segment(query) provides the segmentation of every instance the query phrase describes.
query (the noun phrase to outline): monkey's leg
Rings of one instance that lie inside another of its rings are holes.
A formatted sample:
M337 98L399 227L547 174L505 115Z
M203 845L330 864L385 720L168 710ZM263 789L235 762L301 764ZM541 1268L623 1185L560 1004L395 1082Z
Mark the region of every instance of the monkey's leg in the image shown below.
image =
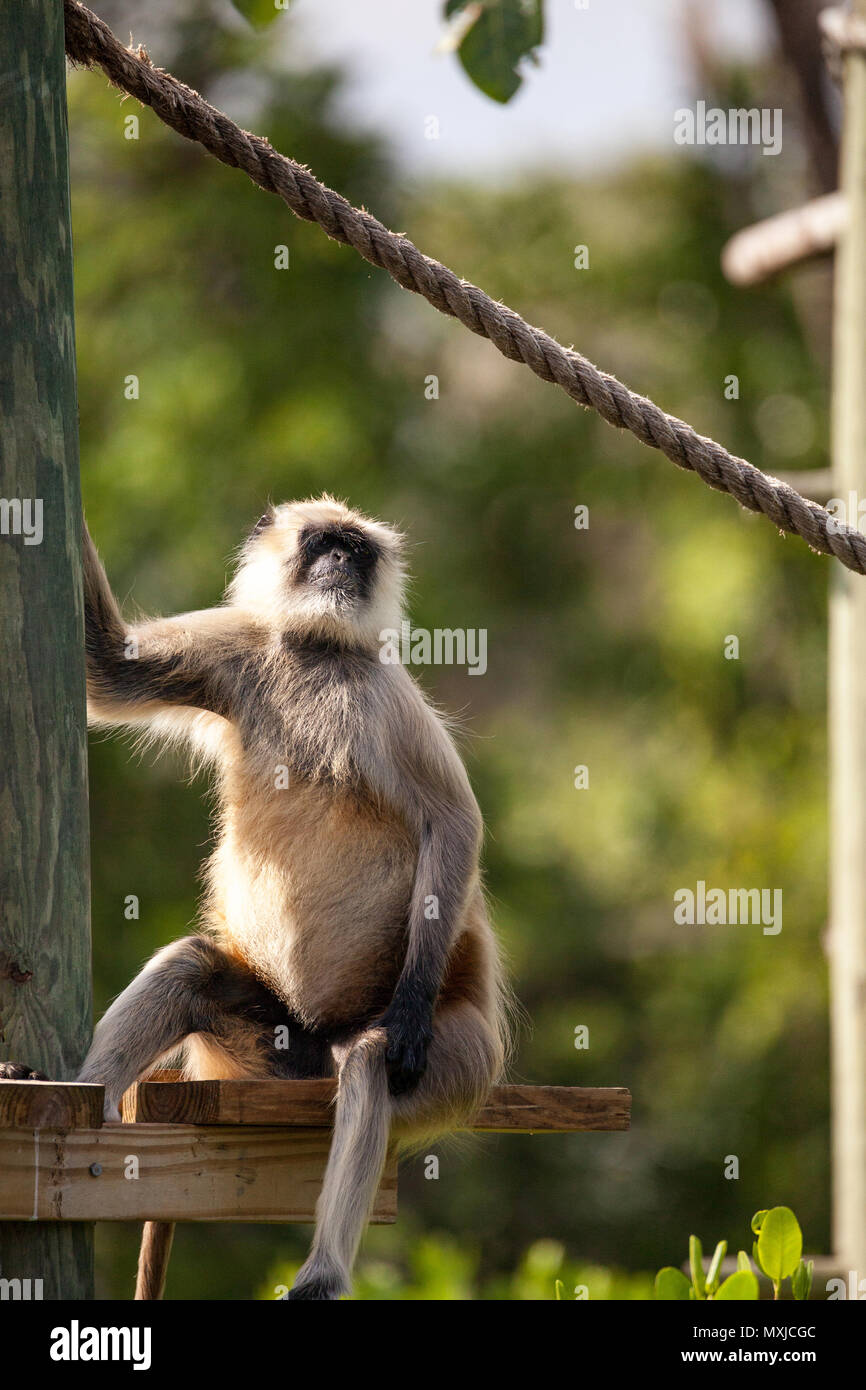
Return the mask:
M225 1033L229 1019L248 1005L251 993L260 988L250 975L210 940L197 935L179 940L159 951L110 1007L95 1029L93 1042L77 1080L104 1083L106 1088L105 1118L119 1120L119 1106L123 1093L163 1055L178 1046L188 1035L200 1033L219 1035Z
M119 1119L119 1102L127 1087L147 1071L160 1056L195 1036L201 1045L197 1059L202 1075L323 1075L332 1070L331 1052L324 1041L306 1033L271 991L207 937L187 937L161 950L111 1006L95 1030L93 1043L78 1080L103 1082L106 1087L106 1118ZM162 1297L174 1230L174 1222L145 1222L139 1260L135 1299L152 1300ZM275 1043L276 1029L288 1034L288 1051L281 1051ZM215 1070L208 1070L208 1061L215 1063Z
M288 1299L337 1299L349 1292L350 1273L382 1175L391 1131L399 1143L411 1143L455 1127L479 1107L501 1066L501 1050L496 1032L472 1003L451 1003L435 1016L426 1072L414 1093L393 1097L389 1094L385 1061L385 1032L378 1028L365 1032L348 1045L333 1048L340 1068L333 1139L317 1209L316 1229L310 1255L297 1276Z

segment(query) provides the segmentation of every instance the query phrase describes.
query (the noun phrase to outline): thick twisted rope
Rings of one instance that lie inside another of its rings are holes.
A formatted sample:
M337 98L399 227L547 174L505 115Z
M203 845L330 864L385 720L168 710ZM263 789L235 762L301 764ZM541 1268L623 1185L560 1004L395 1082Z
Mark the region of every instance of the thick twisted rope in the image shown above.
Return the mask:
M555 383L581 405L594 409L611 425L631 431L641 442L659 450L678 466L695 472L709 487L731 494L744 508L766 515L780 530L801 536L815 551L836 556L849 570L866 574L866 537L781 481L771 477L640 396L504 306L438 262L422 254L415 245L325 186L305 167L275 151L266 139L244 131L190 88L152 64L144 48L126 49L99 18L76 0L65 0L66 53L75 64L100 67L114 85L151 108L163 122L185 137L200 144L224 164L242 169L258 186L281 197L297 217L317 223L332 239L351 246L368 262L387 271L400 286L419 294L442 313L456 318L471 331L489 339L506 358L524 363L543 380Z

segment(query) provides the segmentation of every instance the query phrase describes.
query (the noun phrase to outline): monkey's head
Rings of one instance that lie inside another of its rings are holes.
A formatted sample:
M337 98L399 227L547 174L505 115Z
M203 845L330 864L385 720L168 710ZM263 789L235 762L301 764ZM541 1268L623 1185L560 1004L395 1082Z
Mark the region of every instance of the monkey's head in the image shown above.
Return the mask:
M327 495L322 498L273 506L260 518L242 547L239 568L228 592L230 602L265 619L271 625L303 639L335 641L372 649L377 646L381 630L399 626L402 615L404 576L401 536L391 528L365 517Z

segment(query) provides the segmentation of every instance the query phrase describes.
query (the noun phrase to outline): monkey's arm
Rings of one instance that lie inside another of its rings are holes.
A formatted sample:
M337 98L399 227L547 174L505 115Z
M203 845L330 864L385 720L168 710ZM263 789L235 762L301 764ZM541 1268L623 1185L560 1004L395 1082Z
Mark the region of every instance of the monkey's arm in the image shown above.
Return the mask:
M402 740L407 760L399 784L410 789L412 803L404 811L419 829L419 851L409 911L406 958L391 1002L379 1022L387 1031L387 1060L391 1093L397 1095L413 1090L424 1074L434 1011L456 930L471 889L477 884L479 854L483 827L481 816L462 763L442 723L418 694L418 702L410 713L410 738Z
M92 721L111 723L140 722L170 706L187 706L229 716L227 683L223 678L224 661L230 650L229 616L220 610L129 626L124 621L85 523L83 558L86 657L89 713Z

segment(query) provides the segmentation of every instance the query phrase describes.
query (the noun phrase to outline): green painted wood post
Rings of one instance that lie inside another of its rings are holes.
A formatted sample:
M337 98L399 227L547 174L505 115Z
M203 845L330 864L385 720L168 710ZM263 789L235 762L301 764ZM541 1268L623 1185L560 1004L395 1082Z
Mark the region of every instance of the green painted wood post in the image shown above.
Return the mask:
M26 1062L63 1081L75 1075L89 1042L91 1022L87 774L81 573L81 525L68 164L63 0L5 0L0 6L0 1058ZM0 1223L0 1279L41 1279L45 1299L93 1297L92 1226L79 1223Z

